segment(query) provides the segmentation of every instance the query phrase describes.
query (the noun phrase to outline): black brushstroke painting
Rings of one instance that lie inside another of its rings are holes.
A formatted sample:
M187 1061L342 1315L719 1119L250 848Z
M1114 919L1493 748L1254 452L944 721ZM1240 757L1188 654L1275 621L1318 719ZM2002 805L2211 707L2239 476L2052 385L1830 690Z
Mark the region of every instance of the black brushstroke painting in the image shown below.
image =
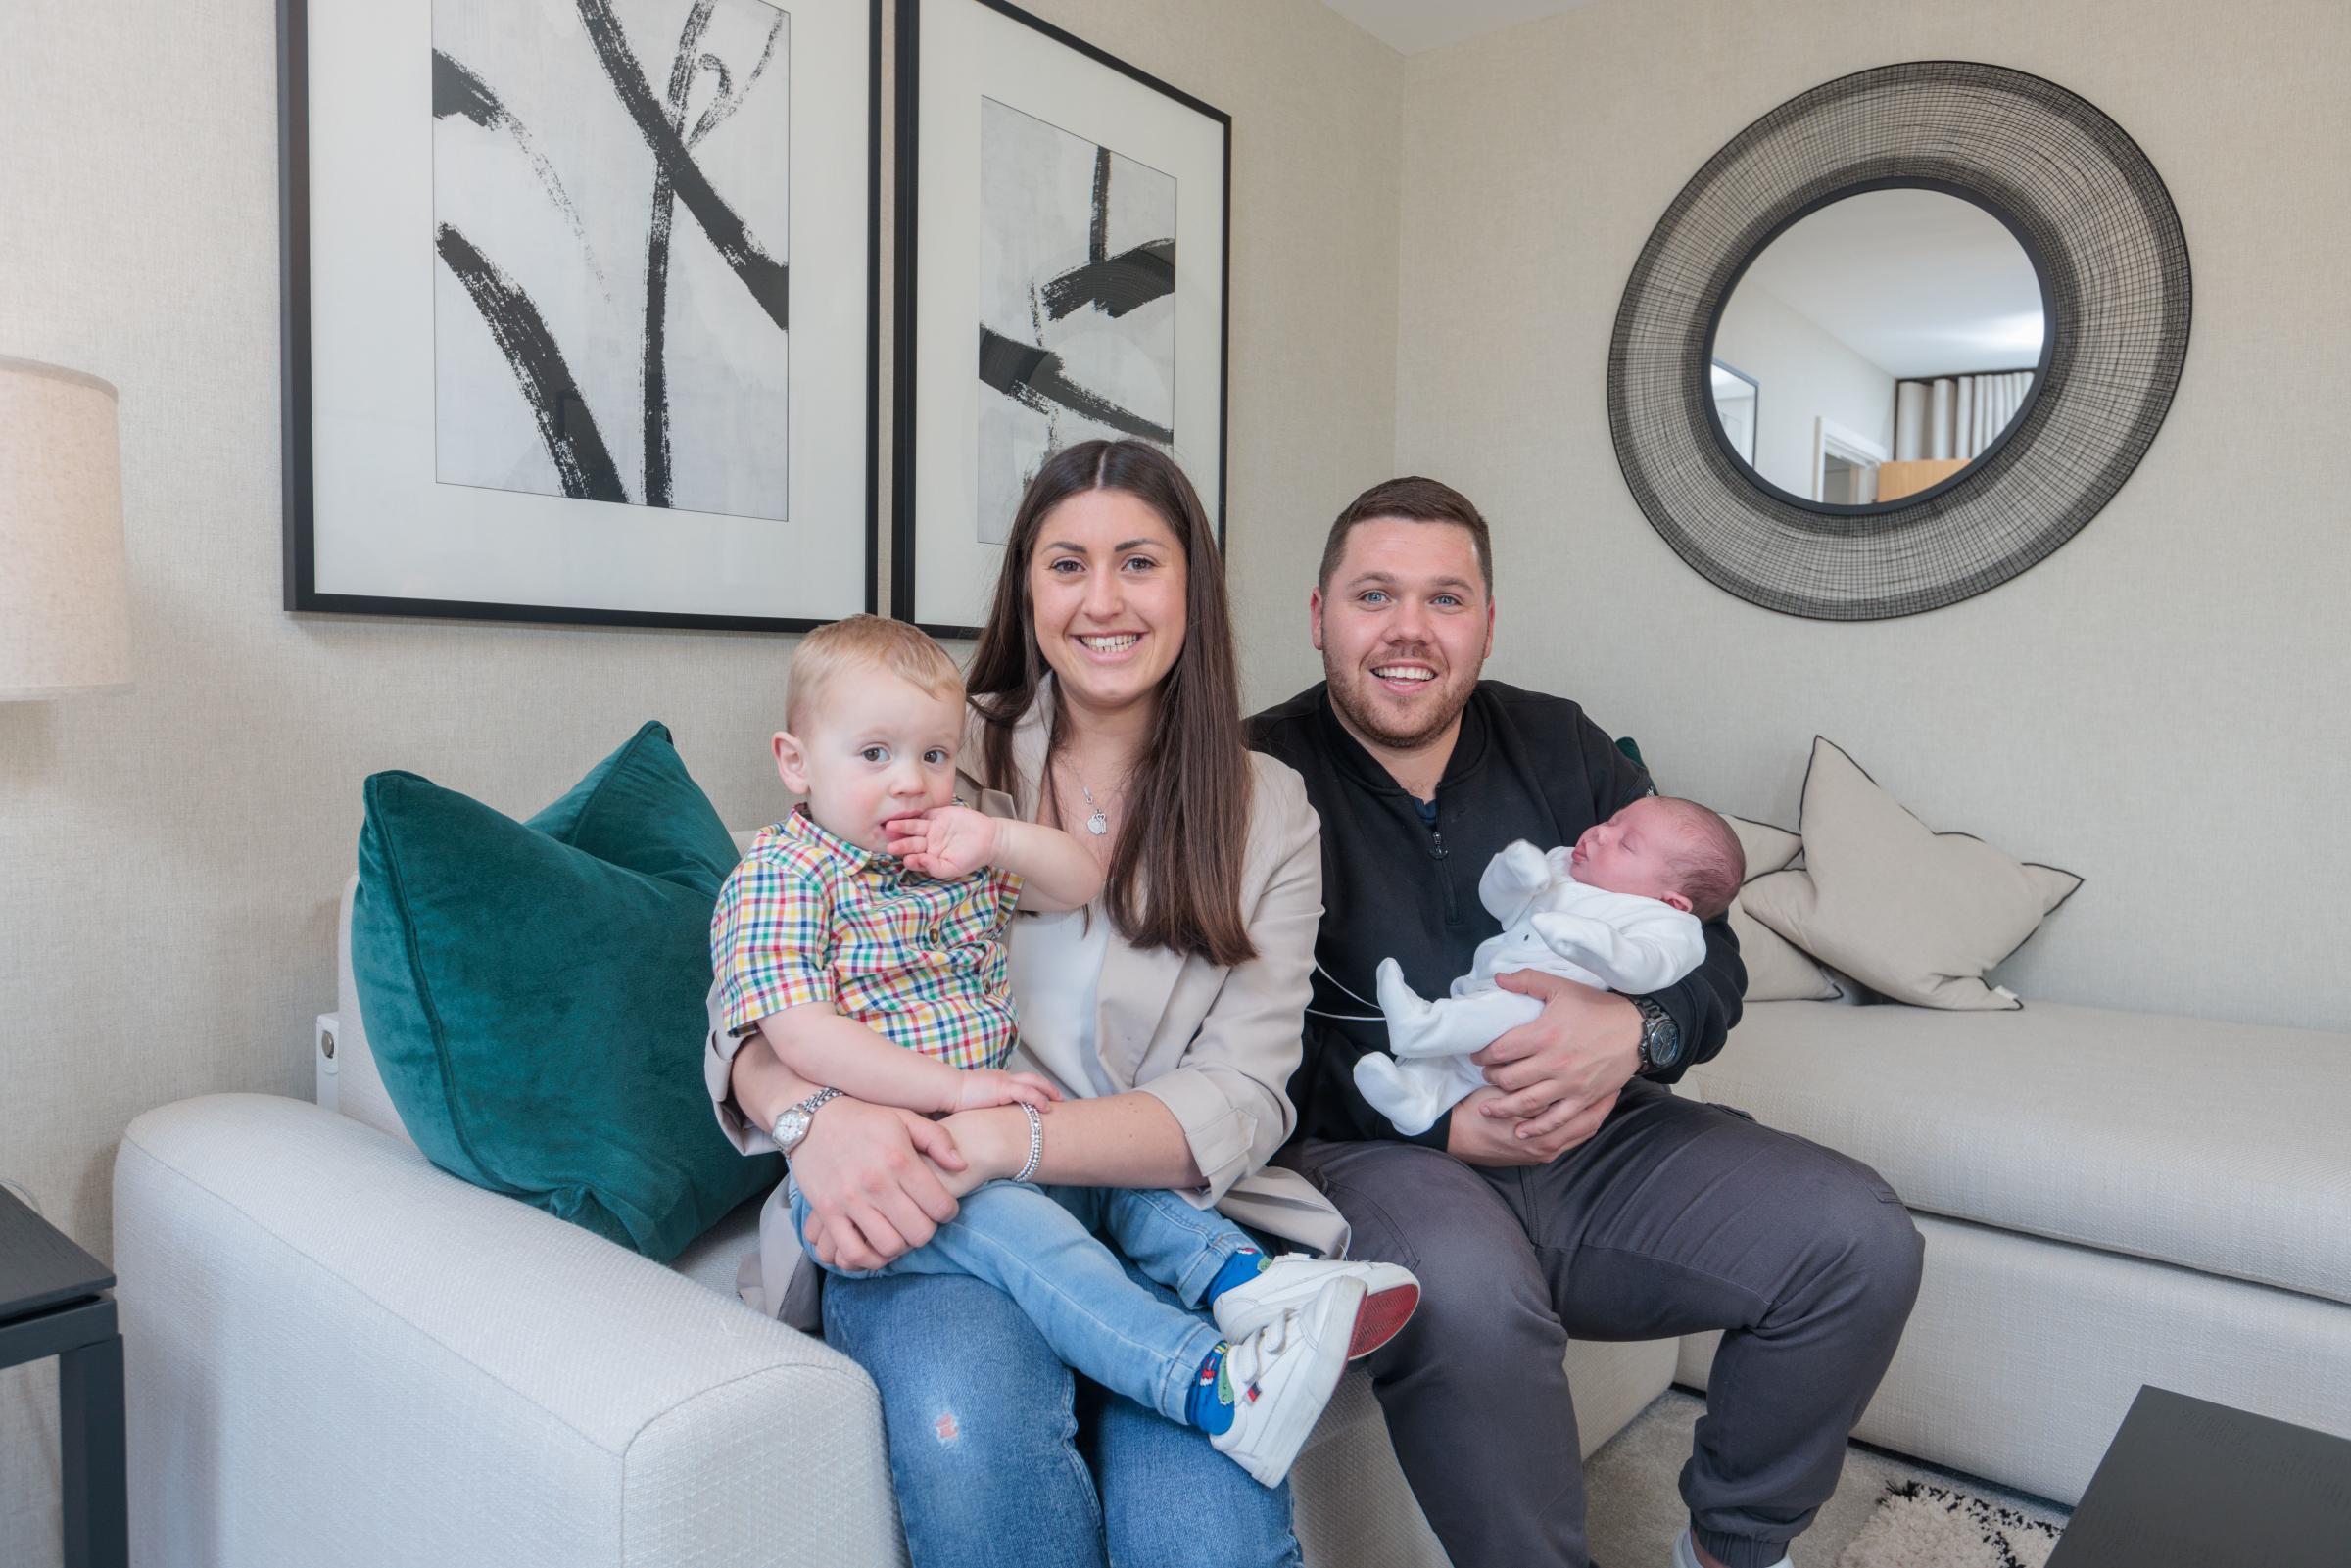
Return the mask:
M444 223L437 232L437 253L469 295L512 370L568 498L618 502L628 499L608 451L558 346L533 302L455 229Z
M582 216L550 161L531 134L479 77L439 50L433 51L433 114L437 119L456 115L483 128L506 134L530 163L551 204L561 214L580 245L584 261L600 284L606 281L589 243Z
M1064 408L1126 435L1167 444L1174 439L1171 428L1154 424L1072 382L1058 355L1039 347L1010 340L984 326L981 327L980 377L984 384L1045 413Z
M1109 194L1113 161L1108 147L1096 147L1095 153L1088 238L1088 262L1098 264L1106 259L1108 252Z
M771 257L739 216L715 191L648 87L612 11L612 0L577 0L582 20L612 88L651 149L660 176L665 177L726 260L779 328L788 328L788 275L785 265Z
M1140 306L1173 293L1176 284L1175 241L1171 238L1135 246L1115 257L1104 257L1068 271L1044 284L1038 291L1048 318L1058 320L1088 305L1116 319Z
M978 369L981 384L979 535L984 542L1000 542L1021 489L1050 449L1091 436L1112 434L1175 444L1176 182L1174 177L989 98L983 103L981 168L982 271Z
M435 120L460 129L435 142L436 252L498 356L537 434L535 454L518 451L463 324L445 304L436 318L439 461L443 481L780 519L786 515L783 454L790 266L761 227L786 228L789 99L786 13L762 0L575 0L575 24L545 33L527 13L436 0L431 101ZM656 89L640 64L631 33L674 40ZM637 449L616 459L602 426L638 429ZM612 272L605 261L642 256L642 273ZM742 422L773 436L750 444L735 438ZM539 203L515 202L526 169ZM533 211L560 220L560 244Z

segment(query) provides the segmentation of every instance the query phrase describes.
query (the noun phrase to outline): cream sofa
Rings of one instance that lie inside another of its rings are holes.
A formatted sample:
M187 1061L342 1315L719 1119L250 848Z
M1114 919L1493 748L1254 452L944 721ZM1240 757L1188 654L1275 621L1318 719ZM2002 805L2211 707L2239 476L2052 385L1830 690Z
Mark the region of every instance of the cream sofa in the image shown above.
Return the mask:
M1719 1057L1686 1075L1679 1092L1724 1103L1872 1164L1904 1199L1928 1243L1921 1295L1886 1381L1855 1430L1858 1438L2070 1503L2077 1500L2140 1384L2149 1383L2351 1437L2351 1036L2033 1002L2014 1012L1949 1013L1895 1005L1752 1004ZM1715 1335L1684 1341L1675 1381L1703 1388Z
M147 1112L129 1127L116 1164L116 1260L127 1352L134 1550L142 1563L357 1568L398 1564L886 1564L903 1561L873 1388L853 1362L740 1304L733 1280L754 1238L754 1205L738 1211L668 1268L430 1166L408 1139L374 1070L351 983L346 892L339 1008L319 1105L262 1095L214 1095ZM1777 1002L1754 1006L1721 1057L1682 1086L1869 1160L1907 1197L1930 1243L1923 1295L1892 1372L1858 1431L1864 1439L2071 1501L2145 1380L2351 1435L2350 1039L2051 1006L1984 1016ZM1295 1474L1299 1533L1313 1564L1442 1565L1444 1559L1399 1473L1367 1381L1352 1373ZM1567 1360L1587 1453L1675 1380L1703 1386L1711 1340L1572 1347Z

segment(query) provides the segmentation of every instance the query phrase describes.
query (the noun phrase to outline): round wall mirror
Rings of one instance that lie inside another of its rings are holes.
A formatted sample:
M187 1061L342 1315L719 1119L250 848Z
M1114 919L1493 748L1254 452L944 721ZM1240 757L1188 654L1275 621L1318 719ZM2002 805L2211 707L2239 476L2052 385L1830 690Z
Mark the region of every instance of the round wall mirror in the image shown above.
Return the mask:
M1714 318L1708 352L1717 435L1746 471L1780 499L1837 515L1869 515L1920 501L1989 456L2019 422L2046 368L2049 304L2037 261L2012 224L1979 196L1925 182L1839 192L1796 216L1754 250Z
M1738 597L1793 615L1855 621L1922 612L1977 595L2040 562L2097 514L2128 478L2160 428L2184 364L2193 299L2184 236L2162 180L2122 128L2078 95L2040 77L1979 62L1919 60L1826 81L1773 109L1723 145L1671 200L1629 275L1607 359L1610 437L1630 494L1658 535L1697 571Z

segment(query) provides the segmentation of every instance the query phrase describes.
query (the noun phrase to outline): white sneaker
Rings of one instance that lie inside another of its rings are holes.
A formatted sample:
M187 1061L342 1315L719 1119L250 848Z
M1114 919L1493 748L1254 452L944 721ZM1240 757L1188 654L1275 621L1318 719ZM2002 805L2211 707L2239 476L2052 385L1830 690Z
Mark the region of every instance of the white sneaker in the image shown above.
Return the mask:
M1274 1321L1228 1345L1223 1368L1235 1391L1233 1418L1228 1430L1211 1436L1212 1446L1236 1461L1258 1482L1271 1488L1282 1482L1337 1386L1346 1364L1345 1351L1366 1292L1360 1278L1328 1279L1319 1294L1303 1307L1283 1309Z
M1236 1342L1270 1324L1285 1309L1303 1307L1336 1277L1363 1280L1367 1298L1348 1345L1346 1359L1357 1359L1385 1344L1408 1322L1416 1308L1421 1291L1414 1274L1399 1265L1373 1261L1321 1259L1295 1253L1275 1259L1253 1278L1219 1295L1211 1310L1218 1327L1227 1340Z

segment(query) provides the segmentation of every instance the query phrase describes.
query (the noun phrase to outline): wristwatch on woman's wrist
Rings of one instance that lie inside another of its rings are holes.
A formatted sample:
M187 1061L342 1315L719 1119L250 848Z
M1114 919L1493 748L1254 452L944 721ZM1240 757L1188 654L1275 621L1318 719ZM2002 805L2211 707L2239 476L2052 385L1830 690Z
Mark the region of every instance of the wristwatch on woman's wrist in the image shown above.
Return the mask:
M1646 1076L1673 1068L1680 1060L1682 1048L1678 1025L1662 1006L1649 996L1628 997L1642 1017L1642 1029L1639 1045L1638 1075Z
M838 1087L827 1087L779 1113L770 1133L780 1152L788 1156L804 1140L810 1129L814 1113L825 1104L842 1093Z

